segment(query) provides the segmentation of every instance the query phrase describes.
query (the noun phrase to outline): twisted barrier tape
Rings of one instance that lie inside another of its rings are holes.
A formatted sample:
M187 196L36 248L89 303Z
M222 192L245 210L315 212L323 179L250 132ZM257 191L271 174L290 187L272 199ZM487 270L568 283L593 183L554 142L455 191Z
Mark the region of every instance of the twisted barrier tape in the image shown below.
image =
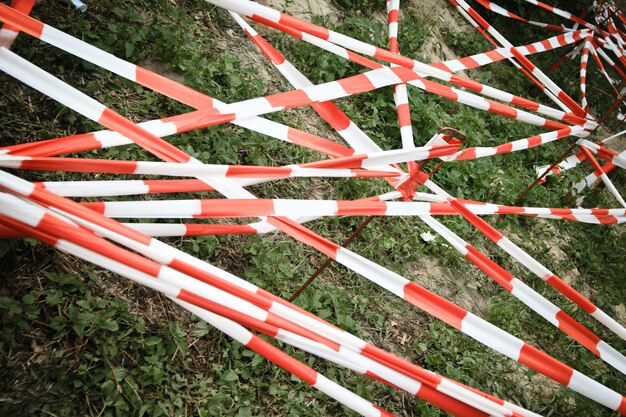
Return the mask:
M329 101L321 102L310 103L313 110L333 127L342 138L353 148L361 152L379 152L382 150L333 103ZM259 49L291 84L296 88L304 88L313 86L313 84L278 51L274 48L238 15L234 13L230 12L231 17L241 26L244 31Z
M582 150L587 156L587 158L590 162L598 174L600 178L605 185L622 206L626 208L626 203L604 171L597 161L588 147L584 146L579 146Z
M551 174L559 174L560 172L569 170L576 167L582 162L586 160L586 155L582 150L566 158L563 161L553 168ZM597 144L590 145L590 142L582 142L581 145L589 147L597 152L596 147L601 147L605 150L598 155L612 164L611 159L618 154L607 149L605 145L613 139L623 135L626 131L622 131L604 140ZM549 166L541 166L536 168L537 175L545 171ZM626 157L622 152L622 158ZM620 161L615 160L619 165ZM623 164L621 168L625 168Z
M5 205L0 206L0 222L13 228L20 229L60 250L74 255L110 270L182 302L184 307L194 303L202 307L202 311L211 312L210 301L202 298L180 287L180 282L186 275L170 270L166 270L157 264L151 265L155 269L151 270L142 265L148 261L143 259L134 267L126 265L133 257L131 252L126 252L116 260L110 256L119 252L119 248L84 232L77 226L72 227L68 223L42 211L38 213L31 207L20 205L13 196L15 207L9 207L10 201L5 201ZM257 336L230 321L224 323L224 315L236 316L234 309L214 308L221 316L207 316L205 312L199 317L209 319L210 324L216 322L215 318L221 318L223 324L228 324L230 330L224 331L232 337L294 375L355 411L366 416L387 416L391 415L328 379ZM11 216L11 208L23 210L19 221ZM217 290L223 299L228 297L228 293ZM188 309L194 313L198 312L197 307ZM202 291L203 295L207 296L208 291ZM197 288L198 284L188 283ZM92 248L87 241L91 241ZM222 329L224 325L217 327Z
M34 157L43 157L118 146L131 143L131 141L118 133L110 131L101 131L92 133L38 142L34 142L27 144L0 148L0 158L4 153L6 158L30 155ZM544 133L490 147L476 147L468 148L451 153L445 153L445 148L440 148L444 152L439 158L447 160L466 160L503 154L528 149L581 133L585 130L581 127L575 126ZM395 151L375 152L368 155L379 156L389 155L397 162L405 162L405 158L412 157L414 161L421 159L418 154L413 155L410 151L394 150ZM172 132L163 130L160 123L145 122L138 125L157 136L168 136ZM444 140L439 140L436 143L443 147ZM363 158L363 154L359 154L358 158ZM348 161L350 157L341 157L340 159L347 158ZM398 157L403 154L406 157ZM420 148L416 148L418 153Z
M611 326L615 326L616 323L609 321L611 320L606 320L605 314L601 313L596 313L599 315L598 316L602 317L602 320L605 320L606 323L611 323ZM561 282L557 281L558 280L552 280L556 282L557 282L556 286L560 286L562 285ZM584 303L579 300L578 304L580 306L584 305ZM574 297L570 295L569 298L574 298ZM540 73L540 72L537 68L537 72ZM544 78L546 78L547 79L548 78L544 76ZM570 291L568 288L568 292ZM578 293L577 297L579 295ZM282 19L282 14L281 17ZM565 94L564 92L563 95ZM549 278L544 278L547 279Z
M497 48L492 51L481 53L458 59L449 60L434 64L431 64L447 71L454 72L464 70L477 68L509 58L514 56L510 48ZM549 38L545 40L522 46L514 47L517 52L525 56L557 49L566 46L570 45L585 39L593 33L589 30L577 30Z
M298 166L282 167L274 167L239 165L196 164L182 163L167 163L144 161L109 160L95 159L63 158L41 157L29 157L4 155L0 157L0 166L7 168L14 168L30 170L41 170L67 172L84 172L118 174L149 175L188 177L203 176L209 178L279 178L302 177L383 177L398 176L396 172L364 170L311 168ZM370 159L358 158L355 162L353 157L349 157L353 165L357 163L367 164ZM427 159L429 151L427 151L422 159Z
M563 113L531 101L457 75L385 50L343 35L337 34L336 39L325 35L326 29L287 15L282 14L283 20L276 16L277 11L250 1L224 0L210 3L223 6L232 11L246 15L251 19L283 31L308 42L315 42L315 44L349 60L362 64L369 68L381 68L380 64L368 60L356 59L350 49L369 56L413 70L425 76L429 76L464 87L496 99L524 107L537 112L557 112L549 116L571 123L586 124L587 128L594 129L597 125L592 121L588 121L583 118L578 118L569 111ZM439 85L420 78L420 82L409 80L408 83L415 86L456 101L502 115L507 115L497 111L498 103L452 88L443 88ZM516 110L519 116L514 113L506 117L512 117L532 123L523 116L529 115L521 110ZM329 46L327 41L338 40L334 48ZM284 23L294 24L291 30ZM321 33L320 37L311 39Z
M515 14L493 2L486 0L476 0L479 4L487 9L503 16L507 17L540 27L549 29L557 31L567 31L572 30L562 25L546 24L548 23L539 22L527 19Z
M589 57L591 47L591 43L589 41L585 41L585 43L581 53L580 74L581 96L581 104L585 112L589 114L589 108L586 95L586 87L587 65Z
M424 216L420 218L434 229L452 245L457 251L504 288L542 317L580 343L624 374L626 364L626 358L619 352L613 348L570 316L543 297L527 285L471 246L452 231L430 216Z
M366 66L373 62L349 52L345 47L353 48L358 52L385 60L398 67L383 67L377 63L370 72L317 86L306 86L293 91L228 105L221 105L223 110L218 110L213 99L166 79L162 79L152 73L142 75L151 81L143 81L148 87L200 109L196 112L171 118L166 121L160 121L153 127L136 125L23 60L4 48L0 48L0 67L6 71L56 99L117 132L109 132L117 137L108 141L106 146L114 146L131 142L135 142L168 162L203 167L201 163L163 141L158 136L229 122L244 123L252 119L259 125L258 115L299 106L326 103L330 100L393 85L403 86L408 83L450 99L498 114L557 130L533 140L525 139L526 148L574 134L586 137L586 129L593 129L597 125L569 112L560 112L550 108L540 109L539 105L441 70L398 55L391 50L387 51L344 36L280 13L273 26L282 25L286 32L294 32L302 38L315 43ZM289 322L281 316L276 317L265 314L256 306L245 304L229 291L242 296L244 301L280 308L286 303L259 289L235 280L242 287L250 290L245 294L221 281L214 281L212 276L199 273L198 268L206 270L207 265L189 256L171 249L165 250L163 245L135 230L101 216L87 206L70 203L44 189L46 185L36 187L0 172L0 184L6 189L49 207L54 207L55 215L45 213L41 218L55 225L35 223L38 229L19 222L19 210L14 210L23 200L14 201L8 214L14 214L13 219L0 218L5 226L56 245L58 237L64 236L59 231L67 227L67 221L75 222L136 251L157 258L161 264L150 264L136 258L126 261L124 255L115 261L107 257L116 252L104 252L88 257L91 261L126 274L151 273L163 274L171 280L181 274L188 273L201 280L211 280L228 290L211 294L207 288L187 279L191 288L203 289L201 295L179 291L175 288L160 288L174 298L185 293L184 302L190 302L196 306L185 305L206 316L208 321L231 320L221 322L222 327L239 334L240 340L247 340L233 328L235 322L285 341L326 358L394 386L400 387L458 415L482 415L486 413L492 415L531 415L533 414L511 404L474 391L441 377L437 377L425 370L419 370L413 365L347 336L336 328L324 327L324 333L315 333L312 328L320 329L320 320L299 310L293 306L281 312L295 319ZM283 217L280 212L273 211L263 215L260 223L243 226L242 233L255 232L267 232L275 227L330 256L344 265L439 318L498 351L607 406L622 413L626 411L626 402L623 397L553 358L448 301L382 267L315 234L288 217ZM414 188L423 183L443 201L441 208L452 209L467 219L511 255L535 273L547 272L550 276L542 276L573 298L581 296L569 287L562 287L562 282L544 267L481 220L468 207L468 203L452 197L436 185L414 165L407 175L397 168L395 174L401 174L400 180L392 184L399 192L372 198L381 202L387 198L405 196L428 198L414 192ZM16 14L7 6L0 5L0 19L21 23L21 29L54 44L55 37L74 45L66 48L71 54L74 49L83 50L78 55L97 65L115 67L130 79L142 83L136 75L142 72L138 67L121 61L122 65L101 51L88 48L58 31L22 15ZM322 138L312 138L318 150L340 159L312 163L316 168L296 168L300 169L327 170L332 166L360 163L364 169L363 161L375 162L377 152L379 159L389 163L397 162L400 155L410 155L406 151L394 153L379 152L379 148L364 152L356 148L366 146L366 141L358 140L353 144L349 142L357 151L366 154L350 157L354 151L341 147L326 149ZM90 146L103 147L103 141L96 140L87 145L79 145L75 138L61 138L61 139L1 150L4 160L14 164L19 160L20 167L26 161L33 163L35 157L29 152L40 153L38 157L85 149ZM618 353L611 352L603 342L584 332L576 323L567 318L553 305L543 304L543 316L552 321L555 325L574 337L609 363L618 364L623 362ZM541 304L540 299L512 278L476 250L464 244L461 249L473 254L469 258L485 272L504 286L510 285L509 291L521 293L529 304ZM255 198L241 186L254 183L258 176L247 181L217 180L203 177L185 185L189 187L198 187L200 182L203 189L216 189L229 198ZM540 112L549 112L552 117L578 125L571 127L493 102L487 99L426 80L422 76L430 76L454 83L481 93L508 102ZM466 150L458 151L458 147L439 144L440 154L428 153L427 160L437 156L443 159L471 159L525 148L517 141L499 151L485 151L484 155L475 148L473 152L466 152L464 158L460 156ZM353 409L366 415L381 415L380 410L366 401L342 392L337 399ZM580 213L562 211L549 214L566 219L578 219L595 217L599 220L613 216L617 222L622 215L618 212L603 211ZM321 376L308 368L304 370L292 362L290 371L321 390L341 392L323 381L318 387L316 382ZM583 304L592 315L618 333L622 327L611 319L590 303L586 304L578 298L579 305ZM465 242L430 217L430 211L421 218L428 219L433 228L456 244ZM266 15L254 20L277 18L275 13L244 1L238 2L217 2L263 11ZM81 240L89 248L74 244L74 253L79 255L87 253L91 249L103 250L96 244L93 248ZM351 349L350 354L337 355L337 344L340 339ZM364 202L347 202L354 213L363 213ZM301 204L292 204L290 214L305 222L306 217L302 218L302 209L295 213L293 209L303 208ZM249 216L259 216L258 207L264 204L263 200L254 199L255 211L243 213ZM326 118L331 125L342 117L335 114L329 114ZM91 239L94 235L81 233L76 239ZM359 352L369 359L376 358L376 363L367 362L362 356L358 356ZM276 358L276 354L260 349L265 352L264 356ZM312 217L326 216L323 211L317 211ZM220 299L232 302L227 306L219 303ZM280 365L288 360L284 358L274 361ZM173 272L158 265L171 265ZM341 47L332 46L325 40L338 43ZM412 377L411 381L403 380L401 375ZM225 225L221 232L232 232ZM160 135L154 135L151 130L160 130ZM262 299L250 295L262 293ZM394 5L390 3L389 11L396 10ZM55 219L60 213L66 220ZM272 49L264 48L265 52L273 54ZM210 267L210 272L217 273L216 268ZM301 325L305 322L309 324L309 329ZM258 174L259 167L248 167L252 170L256 169ZM232 276L219 273L231 280ZM592 150L582 146L591 155ZM327 338L332 334L337 340ZM381 206L371 208L380 211ZM143 191L147 184L142 181ZM459 157L453 158L456 153L460 152ZM108 258L103 261L97 256ZM414 157L419 150L413 150ZM126 269L117 268L122 264ZM291 71L290 76L298 73ZM172 125L165 127L166 122ZM441 139L436 135L433 139ZM258 226L264 223L266 227Z
M571 111L561 100L558 96L554 94L530 71L515 59L517 55L513 55L511 58L507 58L509 62L513 65L532 82L552 101L559 107L566 112ZM478 23L475 16L471 15L454 0L449 0L450 4L455 7L465 20L484 36L486 40L496 47L501 45L492 37L488 31L483 28L483 25Z
M302 324L307 323L314 328L319 328L321 323L319 319L304 315L297 309L294 311L284 310L284 301L280 300L276 301L271 294L266 293L246 282L228 274L226 276L230 281L248 291L243 292L234 288L226 283L218 280L211 274L207 274L199 275L198 266L203 267L210 267L210 273L218 273L218 269L180 252L180 255L185 256L181 259L173 258L170 253L179 253L172 248L154 240L149 239L143 243L132 239L137 237L136 232L128 234L126 231L126 236L119 235L111 228L97 227L97 232L116 241L123 243L140 253L146 254L146 250L157 259L165 259L169 261L164 264L169 264L172 268L189 273L193 272L197 277L201 276L203 281L209 280L212 284L220 284L219 288L227 288L231 291L245 297L245 299L251 300L252 295L249 293L255 293L266 301L257 301L257 304L266 308L271 305L271 311L280 312L284 314L290 314L297 318L296 322ZM346 340L351 342L352 346L356 343L357 347L364 352L368 351L369 356L383 355L387 361L391 360L395 363L404 363L401 361L399 362L388 355L368 345L361 341L355 340L352 336ZM79 213L83 210L75 211L75 203L64 202L64 204L57 198L52 195L48 195L54 202L54 206L68 208L75 213ZM24 191L29 187L26 182L0 174L3 179L13 179L15 183L14 189ZM142 261L137 260L136 266L142 268L153 276L158 273L159 279L161 275L158 271L164 269L155 265L148 269L142 265ZM347 334L331 326L330 330L345 343ZM89 215L89 220L93 220L98 224L107 224L107 222L97 216ZM38 200L47 202L46 193L40 193ZM108 244L107 246L108 250L101 251L111 257L112 249ZM193 260L193 265L185 267L186 259ZM83 220L82 225L94 228L94 224L86 223ZM115 229L123 231L124 229L115 224ZM120 261L128 262L126 257L120 257ZM93 249L101 250L97 244ZM72 220L77 220L77 216L72 216ZM90 238L94 238L91 234L86 236ZM132 236L130 241L127 236ZM3 185L7 185L6 181ZM12 214L10 210L8 214ZM171 272L169 268L167 272ZM269 301L266 297L270 297ZM432 379L431 375L428 376ZM136 257L130 257L136 259Z
M601 60L606 60L619 74L622 78L626 79L624 72L600 48L596 48L597 43L613 53L622 64L626 64L626 57L624 49L624 34L618 30L614 22L614 16L623 17L613 2L602 2L593 6L597 9L596 18L597 23L605 25L609 33L597 26L591 24L572 14L537 1L528 1L533 4L559 16L574 22L574 30L580 25L592 30L593 34L585 38L584 43L580 45L554 65L553 69L569 57L571 58L581 51L580 75L581 97L582 101L581 105L585 113L589 115L589 106L586 93L587 67L589 55L593 56L601 72L607 80L619 99L622 94L615 88L615 83L608 74ZM572 168L587 158L594 167L594 172L573 186L572 193L577 195L587 186L594 183L599 177L620 204L624 205L624 200L601 166L592 158L588 158L591 148L581 146L581 151L567 159L557 166L550 166L551 172L546 171L545 166L537 169L538 181L545 182L542 178L547 174L557 174L563 170ZM474 19L475 27L481 26L483 35L489 33L503 43L503 38L498 38L498 33L462 0L458 3L451 0L468 20ZM532 24L547 27L554 30L562 31L565 27L544 24L523 18L488 0L478 0L479 4L491 11L510 18ZM608 173L616 167L609 159L603 158L611 162L605 167Z
M477 0L480 4L489 10L493 11L501 15L532 24L560 31L565 30L565 28L561 26L556 26L528 20L516 15L492 2L485 0ZM588 108L585 89L586 85L586 67L590 48L593 48L589 40L586 40L581 57L581 84L582 106L586 113L588 113Z
M421 182L430 190L448 202L471 223L487 237L526 268L549 285L556 289L586 312L603 324L624 338L626 337L626 330L618 323L570 286L518 246L500 233L494 228L467 209L464 204L431 181L427 176L423 176Z
M553 121L457 89L444 86L422 78L415 72L404 67L382 68L377 64L378 68L366 73L319 85L232 104L228 106L229 114L215 116L213 112L201 110L172 121L177 127L182 126L186 129L194 129L231 121L238 120L286 109L339 98L398 83L409 83L421 89L480 109L535 125L553 129L561 129L567 127L562 123ZM133 81L140 79L135 74L140 68L118 59L76 39L64 34L27 16L21 15L0 4L0 20L10 21L17 25L23 20L28 19L22 26L30 34L63 49L67 52L75 54L124 77ZM419 71L463 86L504 101L529 108L539 112L549 112L551 116L567 122L580 122L585 119L572 119L571 115L558 112L536 103L458 76L436 68L411 60L411 67L415 66ZM80 45L84 52L68 46L62 48L56 38L60 38L65 43L71 42ZM407 58L395 55L404 59L399 61L406 65ZM159 89L144 83L148 88ZM173 98L173 91L168 95ZM205 103L207 98L202 97ZM26 63L21 64L27 68Z
M260 199L250 200L210 200L173 200L137 202L109 202L83 203L88 207L108 217L125 218L199 218L274 216L298 217L298 213L303 216L356 216L360 215L389 216L459 215L448 203L364 201L340 200L317 200L308 204L308 200ZM465 206L476 215L490 215L511 214L534 217L565 219L575 221L594 223L622 223L626 214L622 209L558 209L523 207L503 207L476 204Z
M593 6L600 9L596 17L596 21L606 24L609 33L607 33L599 27L593 25L570 13L543 3L534 1L529 2L561 17L569 20L575 22L575 26L580 25L592 29L597 36L591 37L591 42L600 42L609 48L623 64L626 63L624 55L623 34L616 27L611 16L611 12L619 12L614 4L610 2L608 2ZM501 15L528 23L540 25L556 30L560 30L558 26L543 24L539 22L533 22L516 15L488 0L478 0L482 6ZM610 64L624 77L624 75L620 69L616 67L615 63ZM599 59L596 60L604 73L603 65ZM585 82L581 81L581 89L585 87ZM604 57L608 62L612 62L609 57ZM585 108L585 99L583 96L583 108ZM592 54L596 58L596 53L592 50ZM612 84L611 79L607 76L608 81Z
M524 56L515 50L512 44L463 0L449 0L461 8L466 12L474 19L504 47L511 48L511 52L517 61L528 71L535 77L555 96L569 109L578 116L585 117L585 112L576 102L529 60Z
M612 162L608 162L602 166L602 171L594 170L591 174L587 175L584 179L577 183L572 186L572 190L574 194L581 193L585 188L593 186L597 181L601 174L608 174L619 166ZM626 151L619 155L626 159Z

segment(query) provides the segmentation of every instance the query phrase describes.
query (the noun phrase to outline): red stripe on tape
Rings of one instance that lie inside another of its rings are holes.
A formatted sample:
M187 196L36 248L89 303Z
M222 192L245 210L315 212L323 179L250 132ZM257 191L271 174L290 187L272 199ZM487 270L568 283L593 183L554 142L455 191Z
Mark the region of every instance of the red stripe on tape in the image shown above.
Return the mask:
M287 26L297 29L315 36L323 39L328 41L329 35L329 30L320 26L310 23L288 15L283 13L282 12L278 23Z
M353 155L355 151L352 149L342 145L335 143L331 141L309 133L289 127L287 134L288 138L292 143L307 147L314 150L318 151L333 157L345 157Z
M336 259L338 250L340 246L318 235L301 225L286 217L272 217L274 216L268 218L268 222L294 238L302 242L315 248L333 259Z
M339 80L337 82L346 92L351 95L369 91L374 90L375 86L371 82L368 77L364 74L358 74L358 75Z
M403 298L432 315L439 318L443 321L458 329L461 329L462 321L468 313L463 309L439 296L430 292L423 288L409 281L403 288L404 293Z
M197 192L214 190L213 188L202 181L195 179L184 179L180 180L144 180L143 182L148 188L150 193L156 193L189 192Z
M524 214L525 212L525 208L521 207L503 206L498 206L496 213L497 214Z
M105 109L97 122L128 137L142 147L148 150L157 156L169 162L189 162L190 156L159 138L151 134L120 115L105 107Z
M181 84L138 66L136 68L136 81L141 84L155 91L195 108L208 108L213 107L213 98Z
M454 159L458 160L461 160L476 159L476 148L470 148L466 149L463 149L459 155Z
M43 159L22 160L20 167L21 169L32 170L63 171L68 172L93 172L119 174L130 174L134 173L137 167L137 162L133 161L118 161L90 159L82 159L56 158L44 159L45 157L41 157Z
M391 37L389 40L389 50L395 52L396 52L399 50L398 41L396 37Z
M262 178L281 178L290 176L292 169L284 167L271 167L243 166L233 165L228 167L226 174L226 177L235 178L247 178L251 177Z
M486 52L485 55L491 59L493 61L499 61L505 59L505 57L500 53L496 50L491 50L493 51Z
M542 137L539 135L535 135L537 136L534 136L527 138L528 146L528 148L530 148L538 146L542 144L543 142Z
M11 7L26 15L28 15L34 5L35 0L13 0L11 3ZM7 23L2 26L2 29L10 30L16 32L20 32L19 28Z
M513 144L510 142L503 144L495 147L496 151L496 154L500 154L512 152Z
M520 351L519 362L549 377L563 385L567 386L573 374L573 369L562 363L556 359L528 344L526 342Z
M349 126L351 122L347 115L331 102L323 102L319 103L316 103L311 106L318 112L322 118L328 122L335 130L340 131L345 130Z
M106 206L104 202L83 202L85 203L80 203L83 207L87 208L99 214L104 215Z
M2 20L16 28L35 37L40 38L44 27L44 24L31 17L12 8L7 5L0 3L0 20Z
M8 150L11 155L22 155L34 157L37 156L55 156L70 153L97 149L101 148L101 143L95 137L94 133L88 133L60 138L23 144L2 148Z
M440 96L450 99L454 101L458 101L458 94L452 90L452 88L437 83L431 82L427 80L421 80L424 84L427 91Z
M459 59L459 62L464 66L469 69L480 67L481 65L480 63L470 56L471 57L467 57Z
M258 34L254 35L250 34L247 29L245 31L252 40L258 47L268 58L273 63L276 65L280 65L285 61L285 57L268 43L267 41Z
M349 215L385 215L387 209L387 205L385 202L375 201L362 201L340 200L336 202L338 206L337 214L338 216Z
M486 222L473 213L468 209L461 203L455 200L452 200L451 203L466 219L476 227L490 239L496 243L504 236Z
M482 271L493 279L499 284L504 287L507 291L511 292L513 288L510 282L514 277L513 275L488 258L483 254L470 245L467 245L466 248L469 252L464 256L478 267Z
M569 335L578 334L572 337L596 355L600 356L600 351L596 348L601 339L596 335L576 321L571 316L567 315L564 311L560 310L555 316L559 323L559 328Z
M392 9L388 14L388 21L389 23L398 22L399 18L399 10L397 9Z
M509 106L489 100L487 100L489 104L489 111L494 113L508 117L514 119L518 118L518 114L517 110Z
M556 289L580 307L586 312L590 314L596 311L597 307L590 301L585 297L570 286L558 277L556 275L552 275L549 279L546 280L547 283Z
M268 216L275 213L274 204L273 199L250 199L246 200L232 199L206 199L201 201L201 214L193 217L249 217ZM245 202L250 204L241 204Z
M513 101L512 99L511 104L523 107L528 108L534 111L538 110L540 106L539 103L534 102L530 100L517 96L513 96Z
M384 61L394 63L406 69L413 68L413 60L411 59L384 49L377 47L374 54L374 58L380 59Z
M25 235L23 233L14 229L4 225L0 225L0 238L4 239L13 238L17 238L22 237Z
M622 396L622 400L620 405L616 411L622 415L626 415L626 397Z
M246 346L258 352L282 368L290 372L310 385L314 385L317 380L318 373L309 367L300 362L256 336L255 335Z
M58 240L57 238L51 236L47 233L40 229L36 227L32 227L18 221L10 217L0 214L0 223L7 227L25 235L34 238L51 246L55 246Z
M348 60L355 63L363 66L370 69L378 69L383 67L383 65L377 62L365 57L351 51L347 50Z
M410 104L406 103L405 104L401 104L397 106L397 109L399 121L399 126L402 127L411 126L411 118L409 105Z
M279 107L290 108L303 105L303 103L311 103L312 101L302 89L298 89L287 92L271 95L264 98L269 102L271 106L276 108Z

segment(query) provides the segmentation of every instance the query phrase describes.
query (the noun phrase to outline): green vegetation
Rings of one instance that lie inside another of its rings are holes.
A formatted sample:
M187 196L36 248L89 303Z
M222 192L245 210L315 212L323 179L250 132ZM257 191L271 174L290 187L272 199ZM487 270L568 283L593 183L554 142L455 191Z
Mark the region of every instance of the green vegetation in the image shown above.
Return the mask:
M178 416L325 415L351 414L342 407L176 307L164 298L28 239L0 242L0 381L0 415ZM184 81L189 86L229 103L290 88L225 13L199 0L132 0L114 4L93 1L87 14L71 13L55 2L44 2L35 8L35 17L123 58ZM297 299L297 304L341 327L429 369L549 416L608 416L610 411L500 356L340 266L334 264ZM350 248L459 304L619 392L626 393L624 377L523 306L438 239L427 244L418 236L429 229L416 218L376 218ZM623 227L590 225L507 216L487 220L550 268L564 276L612 316L625 320L626 287L623 282L626 250ZM231 236L171 239L166 241L286 298L324 261L322 255L281 233L264 236ZM182 113L189 108L102 70L22 34L12 50L136 121ZM455 196L509 205L534 177L534 166L550 163L569 145L568 141L497 157L446 165L433 179ZM0 73L0 146L97 130L97 125ZM277 165L321 159L319 154L229 125L173 136L171 142L204 161L214 163ZM410 88L410 100L416 143L423 144L442 126L452 126L468 134L467 146L488 146L536 134L539 129L471 109ZM261 184L250 189L260 197L357 199L390 190L383 180L299 179ZM340 383L398 415L439 416L445 413L409 396L286 347L287 351ZM401 142L390 88L338 101L338 105L384 149L397 148ZM446 217L443 223L568 312L618 350L626 352L626 344L575 308L504 254L465 221ZM357 73L361 68L276 32L259 27L259 31L316 84ZM346 17L337 22L319 15L312 20L385 47L384 2L336 0L335 4ZM580 167L535 188L524 200L529 206L558 207L573 206L565 192L591 169ZM471 76L517 94L544 99L520 73L504 62L471 72ZM425 18L409 7L400 23L401 52L423 58L421 49L437 20ZM270 118L331 138L338 138L309 108L273 114ZM339 243L363 220L357 217L328 219L310 224L313 230ZM490 49L490 45L472 31L458 35L448 33L445 40L460 56ZM93 157L149 160L153 158L134 145L89 153ZM617 204L605 190L588 191L586 207L613 207ZM78 179L80 175L22 172L25 179ZM576 83L577 73L570 69L557 73L557 81ZM622 170L612 178L623 193L624 175ZM537 31L535 41L546 32Z

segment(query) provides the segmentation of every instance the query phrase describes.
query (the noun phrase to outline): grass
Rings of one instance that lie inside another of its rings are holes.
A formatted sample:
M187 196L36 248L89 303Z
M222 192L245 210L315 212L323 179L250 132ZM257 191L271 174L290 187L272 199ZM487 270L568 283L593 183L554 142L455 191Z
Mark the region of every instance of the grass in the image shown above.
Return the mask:
M4 280L0 290L0 415L178 416L327 415L351 413L176 307L158 295L29 240L0 242L0 270ZM118 5L91 4L88 14L69 13L57 3L47 2L37 7L34 16L134 63L156 65L162 73L183 78L186 84L228 103L289 89L225 13L201 1L132 0ZM396 298L339 265L333 265L297 299L297 304L353 333L425 367L547 415L612 415L603 408L488 350L476 342ZM439 240L427 244L418 236L429 229L414 218L377 218L350 247L358 253L399 272L537 346L619 392L626 392L624 378L532 313ZM571 277L573 284L614 317L624 308L623 266L625 253L623 228L502 216L488 220L554 271ZM263 236L180 238L166 241L286 298L324 259L315 251L282 234ZM21 34L13 50L135 121L181 113L190 109ZM448 165L435 176L436 182L455 196L507 204L534 179L533 166L549 163L568 146L565 142L528 151ZM0 74L0 143L4 145L91 131L99 127L4 75ZM228 125L175 136L171 142L206 162L275 165L320 159L318 154ZM461 106L411 88L410 99L416 143L424 143L442 126L453 126L467 133L469 146L487 146L535 134L538 129ZM355 199L389 191L385 182L374 180L299 179L261 184L250 189L259 197L328 198ZM286 347L289 352L340 383L398 415L438 416L444 413L419 400ZM385 150L400 146L390 89L339 100L337 104ZM260 32L316 84L359 72L360 68L290 38L259 28ZM626 344L586 317L512 261L463 220L446 217L446 225L570 313L620 351L626 351ZM385 47L384 3L367 2L359 12L349 0L335 2L346 18L337 22L315 15L313 20ZM564 192L589 169L578 168L534 189L525 200L530 205L557 207L571 205ZM502 62L470 74L516 94L539 97L522 75ZM434 22L406 13L400 26L403 53L417 58ZM332 139L340 139L307 108L274 114L269 117ZM362 218L333 218L311 224L313 230L339 243L362 222ZM490 48L472 31L462 35L446 34L446 42L461 56ZM94 158L152 159L136 146L89 152ZM615 201L603 190L589 191L586 206L615 206ZM79 175L20 172L28 179L78 179ZM624 173L618 171L613 179L623 191ZM556 77L570 77L565 69Z

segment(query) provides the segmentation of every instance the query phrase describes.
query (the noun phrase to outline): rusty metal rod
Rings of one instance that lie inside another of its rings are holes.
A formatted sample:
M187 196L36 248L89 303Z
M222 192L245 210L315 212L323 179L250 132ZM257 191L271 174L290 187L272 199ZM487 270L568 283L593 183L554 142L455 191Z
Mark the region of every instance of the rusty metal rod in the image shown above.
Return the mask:
M318 268L293 294L288 301L293 302L318 276L332 263L333 259L329 257ZM343 242L341 246L344 247L353 241L376 216L368 216L362 224ZM444 165L445 161L440 161L435 168L430 172L429 177L434 174ZM420 170L423 168L427 161L422 161L417 165Z
M315 272L297 289L289 299L290 302L293 302L300 294L305 289L328 267L333 260L332 258L328 257L323 264L321 264ZM368 216L363 222L342 244L344 247L354 240L363 230L374 218L376 216Z
M556 166L571 153L573 149L577 148L577 143L573 143L563 154L542 173L536 180L521 193L518 196L514 201L513 205L517 205L520 200L529 192Z

